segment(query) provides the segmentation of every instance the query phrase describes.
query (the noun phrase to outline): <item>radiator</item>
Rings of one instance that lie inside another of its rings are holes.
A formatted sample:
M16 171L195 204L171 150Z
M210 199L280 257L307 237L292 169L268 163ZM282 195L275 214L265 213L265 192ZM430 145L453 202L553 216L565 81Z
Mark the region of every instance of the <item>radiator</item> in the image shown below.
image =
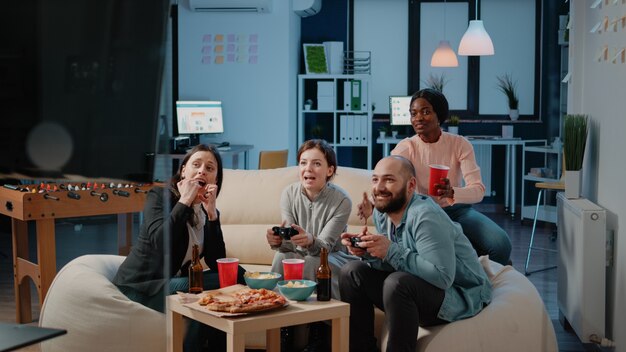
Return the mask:
M557 198L558 254L557 274L558 278L557 297L559 311L571 326L583 343L589 343L589 335L594 334L600 337L605 337L605 323L606 259L606 213L604 209L586 199L566 199L563 192L559 192Z
M477 164L480 168L482 181L485 187L485 196L492 196L491 185L491 178L492 156L492 145L474 145L473 147Z

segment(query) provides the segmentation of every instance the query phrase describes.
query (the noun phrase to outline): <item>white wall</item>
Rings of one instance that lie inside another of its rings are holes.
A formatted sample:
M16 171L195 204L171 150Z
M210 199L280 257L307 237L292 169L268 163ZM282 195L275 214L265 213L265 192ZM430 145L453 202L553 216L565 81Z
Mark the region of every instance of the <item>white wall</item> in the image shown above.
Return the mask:
M451 110L467 110L467 100L468 60L466 56L457 55L459 67L430 67L432 55L443 38L444 15L445 11L445 40L448 40L452 49L457 52L460 41L468 25L468 3L421 3L420 34L420 46L424 54L420 56L420 88L426 88L426 82L430 76L439 77L443 75L446 82L443 91L448 101Z
M509 72L518 83L521 114L534 114L535 64L535 0L481 0L482 12L480 17L492 39L495 49L495 55L480 57L480 114L508 115L507 101L503 94L498 90L496 77ZM388 113L388 96L407 94L408 20L408 0L354 0L354 49L372 51L372 81L373 89L372 100L376 105L376 113ZM421 6L423 20L421 32L420 78L422 82L427 78L430 72L438 75L443 72L449 81L443 92L448 96L452 109L465 109L467 105L467 72L457 73L462 70L467 71L467 58L459 56L459 68L429 68L431 55L443 35L443 23L442 4L426 3ZM466 3L447 3L446 12L446 36L455 52L468 24ZM471 13L469 19L475 19L475 14ZM509 13L509 16L503 16L502 13Z
M273 1L272 13L223 13L193 12L189 10L188 1L182 1L179 7L179 100L193 100L210 99L223 101L224 134L201 140L207 142L227 141L233 144L251 144L255 147L250 153L250 168L258 168L258 152L262 150L289 149L289 164L295 164L297 120L296 115L298 61L300 53L300 18L291 11L292 1ZM224 35L225 63L215 64L215 37L218 33ZM257 63L250 63L251 53L247 52L253 44L245 42L251 35L257 35ZM228 35L234 35L235 51L242 47L245 52L235 52L234 63L228 60ZM212 35L211 42L203 42L204 35ZM211 53L203 53L203 48L211 45ZM231 167L225 160L225 167ZM238 57L244 57L240 63Z
M606 16L612 21L616 15L623 16L626 12L626 5L622 0L615 4L602 1L602 6L596 9L588 8L592 1L572 0L571 5L572 27L570 31L570 68L571 78L568 100L568 112L588 114L593 121L585 157L583 184L583 195L603 207L607 210L607 225L615 233L614 268L608 275L607 310L607 333L616 343L616 352L626 351L626 243L625 232L621 229L626 227L626 193L623 188L626 177L626 164L624 160L626 121L626 96L624 86L626 79L626 62L611 63L615 48L626 48L626 28L620 26L616 32L590 33L591 29ZM604 46L609 47L609 61L597 60L599 54Z
M483 56L480 60L480 99L479 104L480 114L502 114L507 115L509 110L506 98L497 88L497 77L507 73L512 75L513 79L518 82L519 102L519 113L525 115L534 113L535 63L535 16L536 9L534 0L481 0L481 6L482 12L480 18L484 23L485 27L491 38L494 46L495 56ZM474 15L469 16L473 19Z
M375 107L374 113L389 113L389 97L395 95L407 95L408 23L408 0L354 0L354 51L371 51L372 59L372 77L371 100Z

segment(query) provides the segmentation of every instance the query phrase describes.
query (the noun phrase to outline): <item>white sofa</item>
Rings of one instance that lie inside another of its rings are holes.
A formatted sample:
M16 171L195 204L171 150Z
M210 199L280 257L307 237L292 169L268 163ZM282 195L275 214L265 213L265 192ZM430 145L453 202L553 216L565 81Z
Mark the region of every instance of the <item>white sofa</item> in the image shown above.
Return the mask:
M50 345L42 344L42 351L82 350L76 346L89 346L91 352L109 350L123 351L138 350L162 351L158 346L164 346L164 319L162 315L129 301L109 281L123 258L115 256L87 256L75 260L60 271L52 284L42 308L40 325L68 328L66 336L50 340ZM475 317L446 325L420 330L418 337L418 351L520 351L549 352L558 350L553 327L538 292L526 277L509 266L505 267L482 257L483 265L491 279L494 289L492 303ZM271 265L274 253L265 240L266 229L280 223L279 199L282 189L287 185L298 180L297 166L278 169L262 170L225 170L223 183L218 203L228 256L239 258L242 265L249 270L267 270ZM364 191L369 191L371 171L340 167L334 182L347 191L355 204L361 200ZM383 352L389 335L384 325L384 312L376 311L376 335ZM265 334L250 334L245 341L248 348L264 348ZM362 226L354 210L349 219L349 231L358 231ZM155 347L135 349L136 343L146 341ZM154 325L141 325L137 320L149 319ZM145 327L144 331L131 330L131 326ZM151 330L154 338L145 334ZM129 339L131 332L135 340Z

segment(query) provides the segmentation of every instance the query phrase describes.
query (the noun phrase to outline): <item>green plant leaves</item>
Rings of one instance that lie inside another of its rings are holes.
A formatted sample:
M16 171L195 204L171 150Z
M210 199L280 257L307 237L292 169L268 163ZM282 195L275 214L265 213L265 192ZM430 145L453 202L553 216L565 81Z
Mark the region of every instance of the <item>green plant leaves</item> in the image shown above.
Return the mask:
M572 115L565 115L564 126L564 154L566 170L575 171L581 169L585 150L588 131L588 115L574 114Z

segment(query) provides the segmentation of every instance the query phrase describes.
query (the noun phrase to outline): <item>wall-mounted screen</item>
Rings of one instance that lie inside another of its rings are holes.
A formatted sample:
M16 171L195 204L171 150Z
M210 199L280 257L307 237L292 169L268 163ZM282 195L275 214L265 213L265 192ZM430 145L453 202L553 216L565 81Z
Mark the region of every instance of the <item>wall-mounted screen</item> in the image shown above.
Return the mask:
M224 133L223 123L222 104L220 101L176 101L177 119L178 134L207 134Z
M390 104L390 125L411 125L410 108L411 96L390 96L389 100Z

